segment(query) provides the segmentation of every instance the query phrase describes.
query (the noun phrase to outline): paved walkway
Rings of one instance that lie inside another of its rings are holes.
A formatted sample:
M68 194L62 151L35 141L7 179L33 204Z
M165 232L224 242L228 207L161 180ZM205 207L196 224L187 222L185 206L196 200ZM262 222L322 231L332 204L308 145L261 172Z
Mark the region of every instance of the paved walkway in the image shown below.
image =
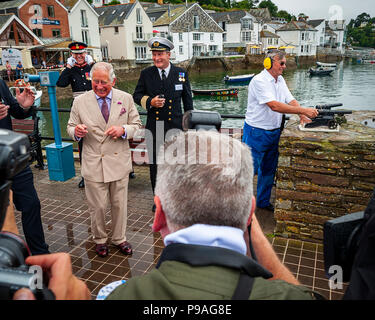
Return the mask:
M95 298L100 288L109 283L114 281L144 274L154 268L159 258L164 245L159 233L152 232L151 227L153 219L153 214L151 210L153 203L153 197L149 179L148 167L135 166L136 178L129 181L129 189L127 240L132 243L134 252L132 256L123 256L115 246L110 246L109 256L105 258L100 258L96 255L93 242L90 236L90 218L84 190L78 189L79 178L79 167L76 168L77 176L65 182L59 182L49 181L48 170L40 170L33 168L35 185L38 192L42 207L42 217L46 240L50 247L50 252L69 252L72 258L73 270L75 275L85 281L92 293L92 297ZM322 245L306 242L272 237L274 221L270 213L258 211L257 216L279 257L297 277L301 283L312 288L323 295L328 299L341 299L345 289L333 291L329 289L328 282L324 274ZM21 231L20 213L16 213L17 225ZM108 232L110 229L110 216L107 212L107 222Z

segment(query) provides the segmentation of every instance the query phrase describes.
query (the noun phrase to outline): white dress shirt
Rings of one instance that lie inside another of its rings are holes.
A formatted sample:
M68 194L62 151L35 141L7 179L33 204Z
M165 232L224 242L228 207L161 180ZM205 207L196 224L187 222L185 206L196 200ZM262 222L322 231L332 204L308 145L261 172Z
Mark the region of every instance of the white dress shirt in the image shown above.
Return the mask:
M165 72L166 79L167 77L168 79L168 75L171 68L171 64L169 64L167 68L164 69ZM163 69L159 68L158 69L159 73L161 80L162 78L162 71Z
M276 101L288 104L290 102L295 99L289 90L284 79L281 75L276 79L265 69L255 76L250 82L248 89L248 102L245 121L248 125L267 130L271 130L280 128L282 119L282 113L273 111L266 103L273 101Z

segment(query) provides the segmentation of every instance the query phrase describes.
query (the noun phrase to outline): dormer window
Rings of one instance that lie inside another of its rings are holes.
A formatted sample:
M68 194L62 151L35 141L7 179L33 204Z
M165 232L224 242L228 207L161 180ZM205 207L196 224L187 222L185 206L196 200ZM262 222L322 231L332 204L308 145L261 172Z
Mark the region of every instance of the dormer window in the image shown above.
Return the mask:
M193 26L195 30L197 30L201 27L200 26L199 16L196 16L196 14L193 18Z

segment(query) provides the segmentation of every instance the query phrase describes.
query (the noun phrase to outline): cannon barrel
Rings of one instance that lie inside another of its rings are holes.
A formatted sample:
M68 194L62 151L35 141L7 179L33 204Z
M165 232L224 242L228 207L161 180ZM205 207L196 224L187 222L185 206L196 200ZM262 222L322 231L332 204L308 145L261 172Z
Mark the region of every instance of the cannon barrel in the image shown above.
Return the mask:
M342 106L344 104L340 103L336 103L334 104L330 104L316 105L315 109L316 108L317 109L321 109L328 110L334 107Z

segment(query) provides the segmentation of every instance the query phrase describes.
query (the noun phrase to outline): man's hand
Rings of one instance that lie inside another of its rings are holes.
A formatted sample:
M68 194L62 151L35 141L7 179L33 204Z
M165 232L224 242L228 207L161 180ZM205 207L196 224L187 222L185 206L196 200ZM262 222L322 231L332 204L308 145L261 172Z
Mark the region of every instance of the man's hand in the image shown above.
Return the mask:
M55 294L56 300L91 300L91 295L89 290L84 282L73 275L70 255L66 253L54 253L54 254L30 256L25 260L28 265L40 265L49 278L48 288ZM14 299L24 300L33 299L32 292L26 289L21 289L14 294Z
M4 118L8 115L8 112L9 106L2 103L0 103L0 120Z
M161 108L164 106L165 102L165 98L159 98L159 96L155 96L151 101L151 105L152 107Z
M68 58L67 63L67 68L72 68L75 64L77 62L75 58L74 59L72 55L71 57Z
M301 124L310 123L312 122L312 120L306 116L302 114L299 115L300 121Z
M21 107L25 109L29 109L34 103L35 99L35 96L33 92L30 88L27 87L26 86L21 94L19 88L16 88L16 98Z
M302 114L306 116L311 119L316 117L319 113L317 109L315 108L303 108L303 110Z
M91 64L95 63L94 62L93 58L90 56L92 55L86 54L85 58L85 62L90 65Z
M83 124L79 124L75 127L74 134L77 138L81 138L85 137L88 132L87 127L87 126Z
M125 129L121 126L111 126L109 129L104 132L104 134L109 136L115 139L122 137L125 133Z

